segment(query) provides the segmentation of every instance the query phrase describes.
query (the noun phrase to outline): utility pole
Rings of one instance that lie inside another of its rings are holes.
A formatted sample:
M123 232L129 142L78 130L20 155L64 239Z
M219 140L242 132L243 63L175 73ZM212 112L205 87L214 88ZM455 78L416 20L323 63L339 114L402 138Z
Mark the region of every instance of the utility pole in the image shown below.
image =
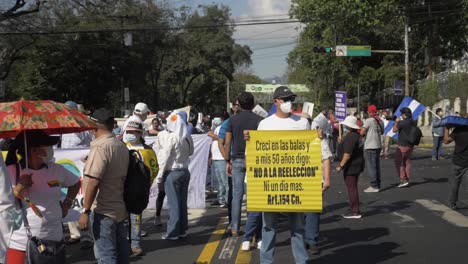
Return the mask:
M404 40L405 64L405 96L409 96L409 52L408 35L409 29L407 20L406 18L405 25L405 33Z
M230 98L229 100L230 96L230 83L229 79L227 79L226 91L226 95L227 111L229 114L230 110Z
M360 111L361 113L360 108L360 77L358 74L358 84L357 88L358 88L357 94L358 98L357 107L358 116L360 116Z

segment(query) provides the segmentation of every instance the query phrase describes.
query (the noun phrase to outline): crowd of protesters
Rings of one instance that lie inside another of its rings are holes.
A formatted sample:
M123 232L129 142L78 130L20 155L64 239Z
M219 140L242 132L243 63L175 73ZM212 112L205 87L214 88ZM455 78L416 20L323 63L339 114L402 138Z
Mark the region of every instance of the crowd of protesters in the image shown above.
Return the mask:
M348 115L343 122L338 122L331 111L323 111L315 119L305 113L301 116L292 113L292 107L297 95L284 85L275 90L272 99L277 111L265 119L252 111L255 105L254 95L247 92L241 92L235 100L230 113L199 116L199 123L194 113L181 112L163 113L152 119L149 126L145 122L151 112L145 103L136 104L133 113L122 126L118 126L111 111L101 108L87 114L96 124L96 128L92 131L51 136L39 131L22 133L10 142L5 163L0 159L1 196L0 213L14 215L18 206L25 212L25 220L10 224L16 227L6 243L4 234L0 240L0 246L6 247L6 264L24 263L26 255L29 232L45 241L52 241L59 252L52 263L64 263L62 221L81 187L84 195L83 206L78 222L67 223L70 233L68 243L79 241L83 250L94 246L94 254L98 263L129 263L129 256L140 256L144 252L139 241L147 233L141 228L142 214L129 214L124 201L124 185L129 164L129 150L137 150L138 156L149 168L152 178L158 186L154 224L160 227L163 201L167 198L169 220L162 240L178 240L186 237L189 226L187 204L188 188L191 177L188 166L195 149L191 134L207 134L212 140L208 167L212 167L211 187L213 191L216 182L216 197L211 205L227 209L229 220L229 232L234 238L243 235L241 249L247 251L255 247L259 248L261 263L273 263L278 220L283 216L287 216L291 237L291 246L296 263L307 263L310 254L319 254L320 213L247 212L247 220L242 232L241 220L242 206L248 183L246 179L246 142L250 139L249 130L317 130L321 143L321 156L323 176L323 193L331 186L330 178L333 160L337 161L336 172L342 172L349 198L349 211L342 216L346 219L362 218L359 201L358 182L362 171L367 170L369 186L364 192L377 193L381 191L382 183L380 159L389 159L390 137L384 135L384 120L390 116L387 110L379 112L375 105L369 105L365 119L361 120L358 115ZM451 208L456 209L460 182L468 173L468 132L465 126L451 132L434 121L434 143L433 160L441 159L440 144L455 142L453 165L455 174L449 201ZM401 108L401 118L396 118L392 130L399 133L394 160L400 181L397 187L410 187L411 159L415 145L409 138L409 131L416 125L412 118L412 111L408 108ZM53 162L53 146L64 148L89 147L89 154L82 159L85 163L82 182L65 168ZM145 143L145 136L157 136L154 146L158 153ZM67 196L61 201L60 189L51 186L68 188ZM78 109L76 102L68 101L66 105L71 108ZM27 150L24 145L24 134L29 142ZM436 114L442 118L442 109L436 109ZM325 125L319 118L327 118ZM146 159L153 159L158 162L150 162ZM47 223L43 222L42 217L46 217ZM17 196L19 203L12 197ZM17 212L16 218L22 218Z

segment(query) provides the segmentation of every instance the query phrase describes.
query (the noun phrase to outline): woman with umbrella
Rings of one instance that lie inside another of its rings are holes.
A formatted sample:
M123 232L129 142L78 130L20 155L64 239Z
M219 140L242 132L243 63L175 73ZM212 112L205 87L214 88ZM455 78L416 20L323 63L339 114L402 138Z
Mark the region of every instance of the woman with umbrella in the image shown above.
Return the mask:
M41 130L31 130L18 135L8 151L6 163L15 196L21 200L21 204L26 216L20 229L13 232L7 252L7 264L24 263L28 242L30 235L44 241L50 241L55 249L63 249L62 218L66 216L80 188L80 181L77 177L62 166L52 162L53 156L53 150L52 146L58 143L60 137L49 136ZM55 257L55 263L65 263L65 251L56 250L60 252ZM66 199L61 203L61 187L68 188ZM22 157L18 162L17 156ZM26 149L24 142L28 144Z

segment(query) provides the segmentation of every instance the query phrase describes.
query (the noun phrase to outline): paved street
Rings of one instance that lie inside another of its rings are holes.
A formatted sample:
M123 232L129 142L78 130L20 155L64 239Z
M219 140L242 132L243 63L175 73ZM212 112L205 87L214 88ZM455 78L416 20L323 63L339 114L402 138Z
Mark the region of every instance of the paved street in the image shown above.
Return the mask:
M468 258L466 247L468 235L468 183L464 182L461 188L462 193L458 211L454 211L445 206L449 187L447 178L451 176L451 160L430 161L430 149L418 149L413 160L411 187L403 189L394 188L398 181L392 159L383 160L383 192L370 194L360 193L363 218L358 220L342 219L341 214L347 210L347 195L342 177L334 173L332 177L332 187L325 195L325 209L321 219L321 238L320 247L322 251L321 256L312 256L312 263L413 263L466 263ZM191 227L187 238L179 241L165 241L160 238L164 228L153 228L149 217L154 212L146 212L147 220L145 227L150 233L143 241L142 246L146 253L142 258L131 259L133 263L259 263L259 251L241 252L240 248L241 238L233 239L224 233L226 222L226 209L210 208L206 210L190 210ZM293 263L286 221L280 224L282 231L277 238L276 263ZM69 251L69 263L94 263L92 251L81 251L78 245L71 245ZM365 173L361 177L359 185L361 191L369 185ZM444 154L451 154L452 149L446 148Z

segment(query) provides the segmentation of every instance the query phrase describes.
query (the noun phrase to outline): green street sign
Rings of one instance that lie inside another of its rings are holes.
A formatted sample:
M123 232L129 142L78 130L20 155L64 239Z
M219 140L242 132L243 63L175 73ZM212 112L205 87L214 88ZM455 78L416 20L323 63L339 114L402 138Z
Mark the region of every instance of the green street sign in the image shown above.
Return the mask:
M356 45L339 45L341 46L336 46L336 56L371 56L371 46L367 46L361 45L360 46Z

